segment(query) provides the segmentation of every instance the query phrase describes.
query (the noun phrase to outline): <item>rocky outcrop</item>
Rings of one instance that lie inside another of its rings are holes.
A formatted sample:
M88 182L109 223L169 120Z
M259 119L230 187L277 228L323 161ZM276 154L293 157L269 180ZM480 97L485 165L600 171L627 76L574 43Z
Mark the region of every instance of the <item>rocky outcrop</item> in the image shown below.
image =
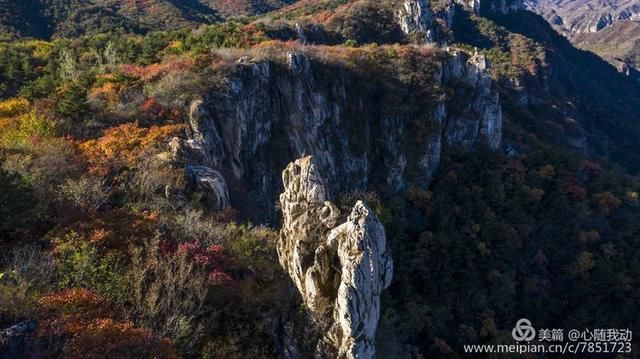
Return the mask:
M368 69L354 69L338 64L331 64L304 53L289 53L286 63L267 61L238 63L221 86L210 90L202 99L193 103L190 114L190 135L180 152L191 154L188 163L205 166L224 174L227 182L235 188L246 188L246 198L235 197L238 190L231 193L231 203L234 207L248 197L257 205L251 219L258 221L276 221L275 203L281 190L280 171L291 161L304 155L312 155L334 193L373 188L400 192L409 184L427 186L439 165L442 153L451 147L461 146L469 149L484 144L496 149L500 146L502 118L498 95L492 86L485 59L481 56L469 56L459 51L435 53L421 61L428 65L419 75L423 80L419 87L402 84L400 88L393 83L401 80L394 74L375 74ZM384 75L392 80L376 80Z
M480 14L480 0L456 0L456 4L457 3L463 7L463 8L476 14Z
M210 208L216 210L223 210L230 207L229 195L226 182L223 176L218 172L210 168L203 166L187 166L186 171L187 176L191 179L197 188L203 191Z
M29 337L36 329L36 321L25 321L0 331L0 358L14 358L25 357L25 351L28 346Z
M171 150L171 159L174 165L184 169L186 179L188 179L189 189L199 191L203 194L203 198L208 208L212 210L223 210L230 207L229 191L226 180L222 174L216 170L207 166L197 164L210 163L203 158L203 152L200 144L207 143L207 139L201 138L193 139L186 141L176 136L168 143ZM179 207L184 204L186 197L182 190L168 186L165 189L165 196L174 206ZM191 119L198 118L193 109L198 109L198 103L197 101L192 104Z
M523 0L454 0L466 9L478 15L486 15L499 13L506 14L525 9L525 5Z
M453 0L441 1L439 8L435 12L435 17L439 19L444 22L445 27L449 30L453 29L454 24L454 20L456 13L456 4Z
M325 334L317 345L316 356L323 358L373 358L375 354L375 336L380 310L380 293L390 285L393 271L391 257L387 250L384 228L371 209L361 202L356 203L348 217L341 225L341 213L334 204L328 201L328 189L312 157L304 157L290 164L283 173L284 192L280 196L280 203L283 215L283 222L278 249L280 262L302 296L303 301L311 316Z
M424 33L427 41L432 42L433 40L433 15L430 7L428 1L424 0L403 0L401 7L396 13L396 16L399 26L405 34L410 34L419 32Z
M609 61L615 66L619 73L620 73L634 80L639 81L640 81L640 71L636 69L634 65L617 59L612 59L614 60Z

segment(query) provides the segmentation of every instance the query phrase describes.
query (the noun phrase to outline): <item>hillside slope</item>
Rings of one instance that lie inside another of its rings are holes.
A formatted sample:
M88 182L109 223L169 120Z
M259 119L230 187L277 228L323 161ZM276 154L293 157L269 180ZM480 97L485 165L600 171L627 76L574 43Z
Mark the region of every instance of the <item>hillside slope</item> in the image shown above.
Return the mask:
M632 171L640 170L640 158L634 154L638 152L637 140L640 118L635 106L640 99L640 88L637 82L617 72L615 68L590 52L577 49L565 38L556 33L543 19L529 12L522 12L515 16L497 16L492 19L498 27L485 29L485 36L472 35L471 29L487 28L479 18L470 22L459 21L458 33L461 40L489 51L499 75L503 78L503 85L512 99L528 110L533 117L523 125L528 127L537 126L540 135L553 142L565 143L577 150L605 157L623 164Z
M27 35L37 37L45 37L49 36L51 30L50 28L51 24L47 20L43 14L41 4L39 0L16 1L6 0L0 1L0 40L4 40Z
M627 65L636 68L640 68L640 20L634 21L624 21L618 22L598 32L575 35L572 41L579 47L593 52L600 55L608 61L616 65L622 70L621 66Z
M76 37L84 34L115 31L119 32L140 33L152 30L165 30L211 24L228 17L254 15L274 10L293 2L293 0L188 0L184 1L166 0L96 0L84 1L76 0L66 1L58 0L30 0L23 2L8 0L1 0L0 5L0 37L8 38L26 36L41 38L48 38L52 36L65 37Z

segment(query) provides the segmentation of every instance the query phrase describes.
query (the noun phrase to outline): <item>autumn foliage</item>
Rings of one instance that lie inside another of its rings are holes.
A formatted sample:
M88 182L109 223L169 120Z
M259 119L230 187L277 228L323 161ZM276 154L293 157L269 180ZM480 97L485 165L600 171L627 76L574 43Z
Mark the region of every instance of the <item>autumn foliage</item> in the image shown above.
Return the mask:
M29 105L29 101L23 98L14 98L6 100L0 102L0 118L14 116L23 112L24 112Z
M46 295L39 301L46 319L42 320L36 336L42 340L50 340L56 337L66 339L63 349L64 357L71 358L177 358L178 356L173 349L170 340L158 338L149 330L138 328L130 321L111 318L112 309L109 302L100 296L86 289L74 288Z
M193 60L188 58L177 58L165 62L146 66L130 65L131 64L121 66L120 70L123 74L144 80L145 81L153 81L170 72L176 72L185 71L194 66Z
M177 246L168 242L161 242L160 250L167 255L185 256L196 264L205 268L208 273L208 278L211 284L222 284L230 282L232 278L225 270L229 263L229 259L224 253L224 247L220 245L203 246L195 241L177 244Z
M55 238L62 238L66 233L73 232L79 235L80 238L107 251L117 251L121 253L125 253L129 246L138 244L145 239L153 237L158 225L157 214L148 212L144 213L133 212L120 209L113 210L91 215L89 217L65 226L63 231L52 231L51 236L56 243Z
M112 168L117 168L134 165L140 159L142 155L154 149L158 149L167 143L170 138L179 134L184 126L180 125L171 125L153 126L148 128L142 127L135 123L127 123L106 130L100 138L88 141L80 145L81 150L88 160L92 167L92 172L101 173L106 173Z

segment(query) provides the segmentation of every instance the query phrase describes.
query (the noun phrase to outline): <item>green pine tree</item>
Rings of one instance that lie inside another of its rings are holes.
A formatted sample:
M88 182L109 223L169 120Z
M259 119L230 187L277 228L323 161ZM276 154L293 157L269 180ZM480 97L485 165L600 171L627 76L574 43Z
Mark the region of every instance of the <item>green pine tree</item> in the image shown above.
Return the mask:
M0 241L7 238L11 238L15 233L28 229L29 225L33 218L33 210L36 206L36 200L30 188L20 176L6 172L0 168Z
M62 117L69 118L76 122L80 122L85 116L89 110L89 106L87 102L86 89L79 81L72 81L59 88L57 92L56 113Z

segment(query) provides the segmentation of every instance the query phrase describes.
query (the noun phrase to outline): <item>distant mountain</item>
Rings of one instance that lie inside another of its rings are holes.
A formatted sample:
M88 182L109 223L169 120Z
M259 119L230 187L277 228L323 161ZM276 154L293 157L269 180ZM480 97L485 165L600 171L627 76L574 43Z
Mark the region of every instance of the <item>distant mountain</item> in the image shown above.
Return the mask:
M294 2L296 0L88 0L26 0L22 1L0 0L0 39L9 39L19 37L49 38L54 37L76 37L87 33L106 32L133 32L142 33L152 30L163 30L194 26L218 22L225 18L259 14L274 10Z
M573 38L573 42L580 47L598 54L618 67L621 72L632 71L631 68L640 68L640 21L622 21L595 33L590 33L578 34Z
M640 64L638 56L640 52L640 2L636 0L614 0L610 1L592 0L528 0L527 7L531 10L541 15L559 32L571 40L577 47L594 52L618 68L619 71L635 78L640 78L640 74L635 70Z
M619 21L634 20L640 20L640 3L636 0L613 0L609 1L593 0L529 0L527 3L528 8L546 18L555 27L566 35L571 36L575 34L590 33L594 33L613 25Z

